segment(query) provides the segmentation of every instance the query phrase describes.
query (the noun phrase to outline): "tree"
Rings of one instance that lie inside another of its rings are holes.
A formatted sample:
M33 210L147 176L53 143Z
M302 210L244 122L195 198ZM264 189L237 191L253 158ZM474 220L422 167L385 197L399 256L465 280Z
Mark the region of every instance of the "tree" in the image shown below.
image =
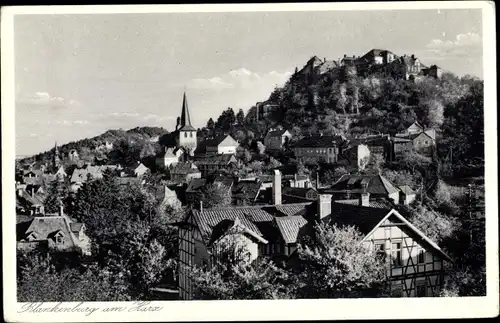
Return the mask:
M208 122L207 123L207 130L208 128L211 132L214 129L215 125L215 124L212 118L209 118Z
M210 267L194 267L191 271L191 276L193 280L196 299L209 300L259 299L284 299L293 298L293 291L291 287L289 274L284 270L277 267L273 262L266 259L262 259L252 262L250 256L248 249L237 242L237 238L232 240L231 233L220 240L216 242L218 251L214 256ZM234 236L238 233L232 233Z
M237 124L242 125L244 124L245 116L245 115L242 109L239 109L238 113L236 115L236 120Z
M310 298L339 298L381 295L385 293L386 274L383 261L377 257L372 248L366 248L361 242L363 236L353 227L340 227L320 223L315 226L313 234L298 245L297 253L298 259L299 294L303 297Z
M427 116L429 124L430 127L435 128L439 128L443 125L444 121L444 108L443 104L439 101L435 99L428 101L424 104L427 110Z
M69 191L68 187L58 180L53 180L49 185L47 192L47 197L44 203L45 211L47 213L58 213L61 206L66 207L68 201Z
M217 183L213 183L207 185L202 188L200 200L203 202L203 206L208 208L217 207L223 207L231 205L231 192L229 188L222 184Z
M410 217L409 219L413 225L423 232L427 237L438 244L444 240L451 237L458 229L459 223L453 218L441 213L436 212L423 205L410 209Z

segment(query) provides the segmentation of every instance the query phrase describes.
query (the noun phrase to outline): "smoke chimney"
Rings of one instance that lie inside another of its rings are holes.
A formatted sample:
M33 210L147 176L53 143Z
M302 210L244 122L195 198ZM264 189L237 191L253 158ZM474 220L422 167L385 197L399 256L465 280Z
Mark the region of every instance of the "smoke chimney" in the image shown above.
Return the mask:
M320 172L316 171L316 190L318 190L319 186L319 173Z
M359 205L361 206L368 207L370 205L369 200L370 193L364 192L363 192L360 197L359 201Z
M319 220L323 219L327 215L331 214L332 204L332 195L330 194L320 194L318 198L318 214Z
M59 206L59 216L62 216L64 213L63 207L64 208L62 201Z
M273 205L281 205L282 200L281 187L281 172L278 170L274 170L274 175L273 179L272 192Z
M31 190L31 196L34 197L34 188L32 185Z
M200 213L204 212L203 211L203 201L200 201L199 203Z

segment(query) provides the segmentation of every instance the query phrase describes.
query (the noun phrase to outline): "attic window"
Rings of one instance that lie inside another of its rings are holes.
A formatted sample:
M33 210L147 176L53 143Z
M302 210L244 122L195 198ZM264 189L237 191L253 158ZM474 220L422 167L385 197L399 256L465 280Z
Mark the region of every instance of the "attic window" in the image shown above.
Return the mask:
M62 235L57 235L55 238L56 245L57 244L61 244L63 243L63 239Z

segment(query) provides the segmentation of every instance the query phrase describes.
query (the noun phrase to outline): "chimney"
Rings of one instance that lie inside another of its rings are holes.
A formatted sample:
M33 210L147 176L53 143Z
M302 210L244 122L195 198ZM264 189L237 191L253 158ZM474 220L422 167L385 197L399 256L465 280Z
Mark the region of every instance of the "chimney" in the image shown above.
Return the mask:
M319 173L320 172L316 171L316 190L320 189L319 188Z
M200 201L199 204L200 213L204 212L203 211L203 201Z
M19 197L22 197L22 189L20 188L18 188L17 191Z
M64 214L64 209L63 211L64 206L63 208L63 203L61 202L59 206L59 216L63 216Z
M282 200L281 185L281 174L279 170L274 170L273 182L272 189L272 199L273 205L281 205Z
M319 194L318 199L318 216L319 220L323 219L327 215L331 214L332 206L332 195L330 194Z
M34 188L32 185L31 190L31 196L34 197Z
M370 194L367 192L367 188L368 184L367 183L363 183L363 192L362 192L360 197L359 204L361 206L365 206L365 207L369 206L369 198Z
M359 205L361 206L368 207L370 204L369 199L370 193L365 192L361 194L359 201Z

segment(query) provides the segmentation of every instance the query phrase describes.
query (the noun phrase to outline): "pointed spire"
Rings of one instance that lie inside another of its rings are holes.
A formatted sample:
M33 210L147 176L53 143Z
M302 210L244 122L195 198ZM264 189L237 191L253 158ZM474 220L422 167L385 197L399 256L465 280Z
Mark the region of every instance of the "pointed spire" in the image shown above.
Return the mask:
M181 127L190 126L191 126L190 114L189 113L188 105L187 103L186 92L184 92L183 99L181 117Z

